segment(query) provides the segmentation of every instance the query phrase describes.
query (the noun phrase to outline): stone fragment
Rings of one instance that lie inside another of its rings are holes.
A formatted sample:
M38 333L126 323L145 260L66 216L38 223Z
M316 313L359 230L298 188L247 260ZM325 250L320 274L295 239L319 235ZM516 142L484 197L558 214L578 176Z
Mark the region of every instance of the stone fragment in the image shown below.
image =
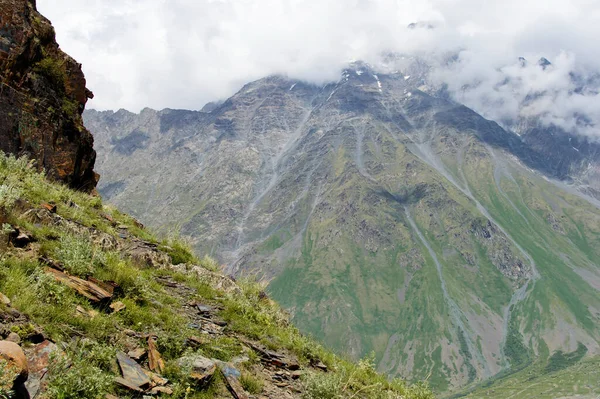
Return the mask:
M40 393L44 391L47 384L47 375L51 360L56 361L65 354L53 343L51 341L45 340L34 347L33 351L29 353L28 357L29 371L29 377L25 385L29 394L32 399L36 398Z
M249 397L241 385L239 379L241 375L239 371L229 364L222 362L218 362L219 368L225 380L226 385L228 389L232 395L235 399L249 399Z
M163 373L165 365L163 360L157 348L157 336L148 336L148 352L149 366L150 370L159 373Z
M47 274L53 276L58 281L77 291L77 292L91 301L96 303L105 302L111 299L112 294L96 284L77 277L68 275L60 271L48 267L44 269Z
M116 382L131 389L142 391L150 385L151 381L138 364L124 353L119 351L117 354L117 360L121 370L123 378L121 379L117 378Z
M259 354L263 362L280 368L284 368L290 370L298 370L300 367L298 363L292 359L288 358L283 355L265 348L261 345L246 340L242 340L243 342Z

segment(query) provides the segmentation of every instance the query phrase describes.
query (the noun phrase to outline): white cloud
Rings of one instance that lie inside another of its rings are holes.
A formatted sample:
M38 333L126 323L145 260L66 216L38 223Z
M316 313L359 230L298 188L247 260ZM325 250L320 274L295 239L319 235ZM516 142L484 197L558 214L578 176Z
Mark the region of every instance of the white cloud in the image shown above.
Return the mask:
M457 99L493 118L510 119L536 112L566 127L573 123L573 115L583 111L598 114L598 96L593 93L577 94L567 76L574 71L586 76L600 69L600 52L595 51L595 43L600 34L600 0L218 0L37 0L39 10L54 22L60 46L83 64L89 86L97 96L89 106L100 109L125 108L136 111L145 106L198 109L206 102L227 97L249 81L274 73L285 73L293 77L318 82L337 80L341 69L349 59L360 59L375 63L382 51L442 53L461 50L458 62L435 73L438 81L447 83ZM552 71L544 71L534 65L522 69L516 59L524 55L533 65L542 55L553 62ZM437 29L406 29L408 23L429 20ZM549 95L522 107L528 94L543 91ZM501 84L507 77L511 78L509 84Z

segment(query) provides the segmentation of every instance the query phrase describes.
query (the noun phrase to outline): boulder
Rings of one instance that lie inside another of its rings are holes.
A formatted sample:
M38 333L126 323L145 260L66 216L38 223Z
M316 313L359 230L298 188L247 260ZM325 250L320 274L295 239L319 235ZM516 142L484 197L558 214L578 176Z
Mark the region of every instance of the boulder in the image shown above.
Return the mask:
M27 380L29 373L28 363L25 354L19 345L13 342L7 341L0 341L0 359L7 363L4 364L5 370L9 370L14 376L13 382L14 386L23 384Z

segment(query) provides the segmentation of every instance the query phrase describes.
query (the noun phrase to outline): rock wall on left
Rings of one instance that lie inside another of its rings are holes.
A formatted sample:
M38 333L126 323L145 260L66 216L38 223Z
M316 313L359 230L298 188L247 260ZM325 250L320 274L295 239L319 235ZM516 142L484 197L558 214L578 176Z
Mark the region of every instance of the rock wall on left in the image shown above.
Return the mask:
M84 126L81 116L87 100L94 96L86 87L86 82L80 64L60 49L55 39L55 32L50 22L37 11L35 0L0 0L0 150L19 156L26 155L36 162L38 169L45 169L49 178L66 183L69 187L91 192L97 184L98 176L93 170L96 154L93 148L93 136Z

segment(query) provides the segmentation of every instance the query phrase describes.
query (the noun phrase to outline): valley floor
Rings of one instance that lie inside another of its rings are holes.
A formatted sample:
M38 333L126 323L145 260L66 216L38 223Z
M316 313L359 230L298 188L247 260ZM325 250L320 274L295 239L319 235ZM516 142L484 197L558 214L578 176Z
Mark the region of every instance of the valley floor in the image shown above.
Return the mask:
M596 357L585 359L567 368L546 374L544 372L545 365L537 364L528 367L516 373L496 379L492 379L487 382L461 394L446 397L453 398L526 399L530 398L551 399L596 399L600 397L600 357Z

